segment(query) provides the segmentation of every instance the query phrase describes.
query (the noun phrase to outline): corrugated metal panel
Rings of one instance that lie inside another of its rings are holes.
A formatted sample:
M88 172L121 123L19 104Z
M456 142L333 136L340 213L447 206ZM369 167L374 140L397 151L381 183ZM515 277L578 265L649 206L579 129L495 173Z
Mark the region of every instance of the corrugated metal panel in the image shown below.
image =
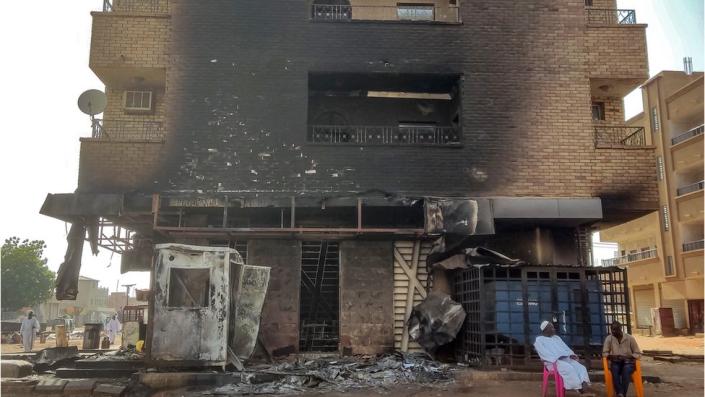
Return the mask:
M653 326L651 310L655 306L655 302L653 289L647 289L645 290L635 290L634 295L636 311L637 328L647 328Z
M395 349L403 351L424 351L416 342L408 341L408 332L406 326L406 322L411 313L411 309L422 302L431 283L430 277L426 267L426 259L433 245L429 242L413 241L399 241L394 243L394 327ZM410 282L410 275L412 275L414 282Z

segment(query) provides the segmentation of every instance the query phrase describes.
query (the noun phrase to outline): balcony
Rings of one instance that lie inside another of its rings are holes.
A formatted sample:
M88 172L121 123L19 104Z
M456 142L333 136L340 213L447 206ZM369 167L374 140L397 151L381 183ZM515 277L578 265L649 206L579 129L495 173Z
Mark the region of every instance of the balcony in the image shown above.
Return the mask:
M650 250L634 253L619 257L608 259L602 260L602 266L611 266L622 265L638 261L657 258L658 254L656 248Z
M692 138L697 136L702 135L705 130L705 125L701 125L694 128L671 139L672 145L676 145L682 142L684 142Z
M703 190L705 182L701 181L699 182L688 185L682 187L677 189L677 196L682 196L691 193Z
M611 25L633 25L637 23L635 10L623 9L608 9L586 8L586 21L588 25L596 25L600 26Z
M619 148L623 149L630 148L648 148L645 131L644 127L612 126L595 126L594 128L595 148Z
M682 250L685 254L685 252L690 252L699 250L703 250L705 247L705 241L701 239L702 240L685 243L682 246Z
M311 19L316 22L361 22L365 21L411 23L430 23L457 24L461 23L459 7L455 6L438 7L433 5L363 5L343 5L313 4L311 10Z
M692 193L677 197L676 202L678 210L678 222L688 223L701 222L703 219L703 190L697 190Z
M637 23L636 15L634 10L586 8L586 22L587 28L586 43L588 58L588 74L591 81L591 92L594 97L623 97L636 88L649 77L646 42L646 25Z
M91 140L100 141L120 141L125 142L136 141L163 142L166 137L162 122L158 121L143 121L121 120L108 120L94 119L92 126L92 131Z
M314 144L347 145L353 146L376 145L389 145L402 146L406 145L417 146L460 146L460 132L453 127L423 126L347 126L325 125L310 125L307 142Z
M148 14L169 14L169 0L103 0L103 12L129 13Z
M164 0L113 0L104 2L104 12L92 12L93 19L89 67L107 86L128 88L137 84L141 86L161 87L165 86L168 47L170 18L168 14L168 2Z

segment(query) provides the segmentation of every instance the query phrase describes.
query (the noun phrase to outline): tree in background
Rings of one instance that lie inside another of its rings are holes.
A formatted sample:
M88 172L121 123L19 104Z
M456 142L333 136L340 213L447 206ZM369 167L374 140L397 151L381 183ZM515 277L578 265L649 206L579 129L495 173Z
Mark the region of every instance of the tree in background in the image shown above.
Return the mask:
M43 257L43 251L46 246L44 241L38 240L31 241L27 240L20 241L18 237L12 237L5 240L0 253L1 298L2 308L8 310L16 310L24 307L37 305L49 299L52 295L54 286L55 274L47 266L47 259Z

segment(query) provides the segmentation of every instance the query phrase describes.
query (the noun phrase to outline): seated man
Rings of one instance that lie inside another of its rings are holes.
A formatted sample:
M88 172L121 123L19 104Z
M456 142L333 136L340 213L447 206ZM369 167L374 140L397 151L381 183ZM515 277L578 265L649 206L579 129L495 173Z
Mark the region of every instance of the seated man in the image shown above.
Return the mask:
M587 371L585 367L577 361L578 357L562 340L559 336L555 335L555 330L552 324L547 321L543 321L540 327L542 334L535 339L534 347L545 365L550 366L556 363L558 372L562 378L565 390L577 390L581 395L588 396L594 395L584 390L590 383Z
M622 333L622 324L616 321L611 324L611 335L608 335L604 343L603 350L603 355L609 359L609 369L612 374L614 389L617 397L626 397L630 380L632 375L635 370L635 360L639 358L641 353L635 339L631 335Z

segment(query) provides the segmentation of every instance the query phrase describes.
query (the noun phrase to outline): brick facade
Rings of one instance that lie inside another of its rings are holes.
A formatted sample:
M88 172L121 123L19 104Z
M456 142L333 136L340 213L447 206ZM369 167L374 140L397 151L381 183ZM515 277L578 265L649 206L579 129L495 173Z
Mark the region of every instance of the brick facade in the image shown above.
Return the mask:
M81 142L81 149L78 184L79 190L83 192L128 192L140 189L149 189L149 181L154 182L155 170L159 167L158 163L164 154L164 144L159 142L119 141L103 141L85 138Z
M640 78L644 81L648 76L648 65L646 39L644 32L644 25L619 25L615 26L589 26L586 31L586 43L588 63L588 73L591 78L603 77L618 78Z

